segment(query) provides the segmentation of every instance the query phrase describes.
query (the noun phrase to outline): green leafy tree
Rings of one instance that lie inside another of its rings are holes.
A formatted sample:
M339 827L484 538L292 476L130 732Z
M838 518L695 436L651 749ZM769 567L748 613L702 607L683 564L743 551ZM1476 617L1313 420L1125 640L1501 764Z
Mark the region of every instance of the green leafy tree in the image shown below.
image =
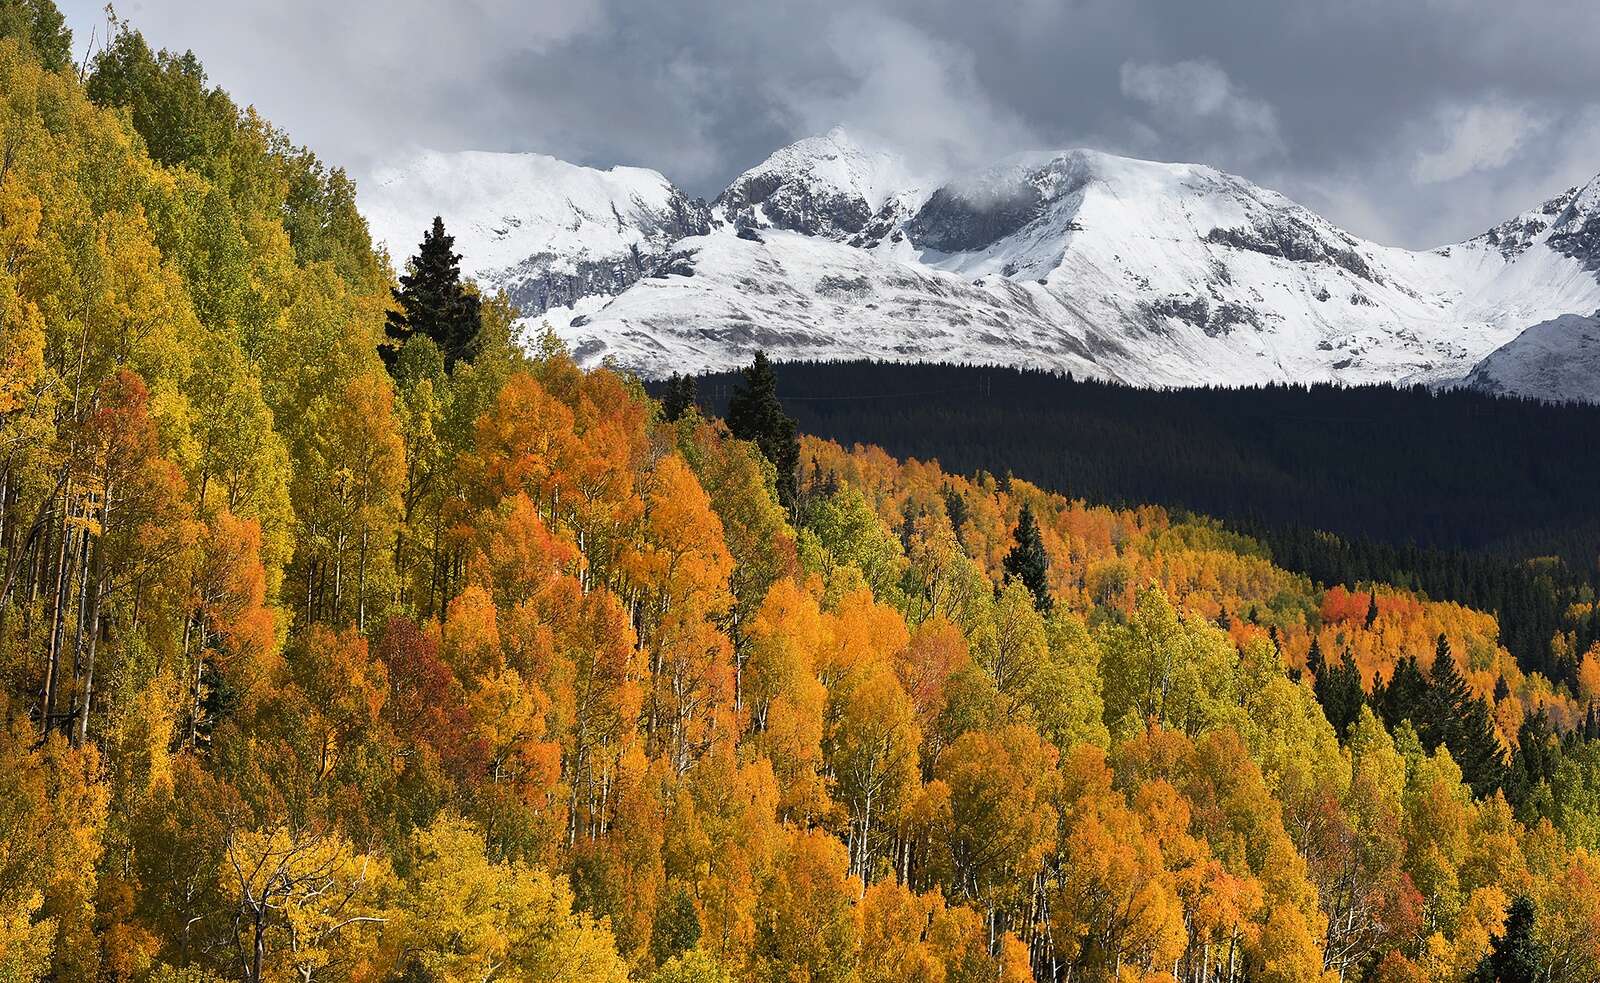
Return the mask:
M47 70L59 72L71 67L71 32L66 28L63 16L51 0L0 0L0 38L17 38L23 40Z
M462 282L460 267L461 256L453 251L454 237L447 234L441 217L436 216L430 229L425 233L417 254L409 263L409 272L400 277L400 287L394 290L394 297L401 310L388 312L385 330L389 343L385 356L390 365L394 363L397 351L414 335L421 334L431 338L444 356L446 371L452 370L458 362L471 361L482 324L479 296Z
M664 965L675 958L693 949L700 940L702 930L692 897L688 891L681 886L668 896L655 913L652 927L650 944L651 954L658 965Z
M117 31L94 60L87 86L88 95L96 104L125 109L153 159L164 166L186 165L210 177L220 177L220 163L239 130L239 115L236 106L221 88L209 87L203 66L192 50L179 54L167 51L154 52L139 32L120 24Z

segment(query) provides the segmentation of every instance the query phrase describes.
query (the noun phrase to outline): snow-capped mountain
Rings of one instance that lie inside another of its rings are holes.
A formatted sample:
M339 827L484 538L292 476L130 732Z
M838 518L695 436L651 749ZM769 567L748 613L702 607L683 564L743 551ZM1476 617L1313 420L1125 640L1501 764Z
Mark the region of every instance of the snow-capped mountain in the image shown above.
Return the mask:
M543 155L476 152L445 153L426 151L377 171L362 191L362 205L375 241L386 246L397 265L414 252L435 215L442 215L463 259L463 269L493 289L505 289L518 308L528 314L620 293L658 262L677 240L710 232L710 210L703 201L689 198L657 171L634 167L586 168Z
M1534 325L1481 360L1464 379L1465 385L1488 392L1513 395L1542 400L1600 402L1600 311L1595 316L1565 315Z
M511 288L528 314L550 321L587 364L607 358L645 375L735 367L761 348L777 359L873 358L959 361L1048 367L1143 385L1246 384L1273 381L1453 381L1535 322L1600 308L1600 184L1572 190L1469 241L1419 253L1356 238L1282 195L1209 167L1133 160L1087 150L1022 155L972 173L931 175L838 129L785 148L736 179L708 208L700 209L653 171L596 172L537 157L545 184L494 193L481 174L514 175L480 155L429 158L438 176L418 182L416 166L390 185L388 201L415 200L428 186L475 187L456 218L449 198L419 200L415 214L442 212L451 228L518 216L518 234L494 240L491 262L473 261L491 285ZM570 207L572 183L599 184L610 198L649 203L612 217L606 246L562 252L611 214L596 204ZM607 250L629 258L630 278L582 277L584 289L551 290L550 270L575 268ZM516 289L528 270L537 271L542 292ZM473 238L464 234L457 246L472 261Z
M716 218L741 229L768 227L837 239L858 235L893 199L917 195L918 180L899 156L862 146L838 126L824 136L804 139L775 153L764 162L738 176L714 203Z

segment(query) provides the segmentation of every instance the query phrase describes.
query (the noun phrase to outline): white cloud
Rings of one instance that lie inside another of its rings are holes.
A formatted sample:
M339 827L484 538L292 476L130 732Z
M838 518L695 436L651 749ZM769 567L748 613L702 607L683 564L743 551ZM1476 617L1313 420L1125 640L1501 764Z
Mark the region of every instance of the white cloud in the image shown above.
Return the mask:
M773 96L796 117L798 133L822 133L835 123L894 149L931 172L991 163L998 155L1038 147L1038 139L1016 113L992 99L979 82L972 53L938 40L897 18L863 8L834 16L825 34L827 47L847 73L819 87L780 89Z
M1125 61L1119 70L1122 95L1148 106L1164 130L1182 139L1199 140L1202 145L1231 147L1230 157L1245 161L1280 154L1285 149L1273 106L1240 90L1221 67L1209 61L1189 60L1166 64Z
M1419 152L1412 168L1412 177L1423 184L1454 180L1475 172L1499 169L1511 162L1527 139L1543 130L1549 120L1525 107L1495 100L1470 105L1446 107L1437 114L1436 125L1443 146Z

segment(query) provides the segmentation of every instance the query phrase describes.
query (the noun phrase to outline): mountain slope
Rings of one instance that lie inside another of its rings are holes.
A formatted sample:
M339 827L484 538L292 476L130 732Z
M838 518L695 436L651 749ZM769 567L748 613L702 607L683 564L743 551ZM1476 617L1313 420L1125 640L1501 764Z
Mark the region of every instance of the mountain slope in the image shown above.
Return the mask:
M586 363L607 358L647 376L741 365L760 347L778 358L822 360L865 357L902 361L953 360L1047 368L1144 385L1251 384L1275 381L1452 382L1532 323L1600 305L1600 183L1575 189L1472 240L1423 253L1384 246L1355 237L1282 195L1206 166L1139 161L1083 149L1017 156L976 172L929 179L907 162L867 147L839 129L783 149L736 179L694 226L693 233L667 244L662 222L621 289L609 290L603 277L565 294L547 289L522 309L552 322Z
M595 296L613 296L634 282L680 238L710 231L709 207L688 197L657 171L619 166L606 171L574 165L545 155L474 152L446 153L426 151L378 171L363 193L363 207L376 241L385 245L398 264L413 253L433 215L443 215L468 272L493 289L505 289L519 308L530 315Z
M1600 403L1600 317L1569 314L1533 325L1480 361L1463 380L1466 386L1488 392L1551 401L1571 400Z

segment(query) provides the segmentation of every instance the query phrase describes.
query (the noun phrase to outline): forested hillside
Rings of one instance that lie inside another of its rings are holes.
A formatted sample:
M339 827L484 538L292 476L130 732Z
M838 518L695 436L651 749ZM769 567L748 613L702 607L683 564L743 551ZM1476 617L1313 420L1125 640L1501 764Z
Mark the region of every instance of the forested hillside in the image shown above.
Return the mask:
M960 473L1015 474L1074 497L1116 506L1152 501L1217 517L1269 545L1278 563L1328 584L1374 581L1397 584L1498 614L1504 643L1525 667L1572 683L1579 656L1600 636L1595 587L1600 578L1600 477L1600 406L1545 404L1462 391L1338 386L1147 390L1002 368L857 362L781 365L780 398L804 431L844 442L877 444L895 454L935 460ZM698 392L710 412L721 412L736 375L700 378Z
M1591 980L1600 972L1600 648L1577 656L1570 684L1519 668L1490 614L1383 585L1322 586L1273 564L1256 540L1156 506L1094 507L1031 484L797 436L763 361L742 378L725 422L700 414L680 386L658 403L633 378L579 370L554 338L516 339L508 305L461 282L445 215L398 277L371 247L349 181L208 83L196 58L153 52L126 28L79 75L47 0L0 0L0 980L15 981L420 981L845 983L1078 981Z
M1318 526L1344 536L1431 547L1561 555L1586 572L1600 562L1600 499L1587 491L1600 482L1600 405L1542 403L1461 390L1331 385L1153 390L1072 378L1044 372L975 366L849 362L783 364L781 397L804 431L848 442L873 442L902 455L939 459L955 470L1022 474L1071 496L1119 505L1155 501L1225 518L1252 519L1268 525ZM699 379L700 394L710 411L719 413L736 373Z

